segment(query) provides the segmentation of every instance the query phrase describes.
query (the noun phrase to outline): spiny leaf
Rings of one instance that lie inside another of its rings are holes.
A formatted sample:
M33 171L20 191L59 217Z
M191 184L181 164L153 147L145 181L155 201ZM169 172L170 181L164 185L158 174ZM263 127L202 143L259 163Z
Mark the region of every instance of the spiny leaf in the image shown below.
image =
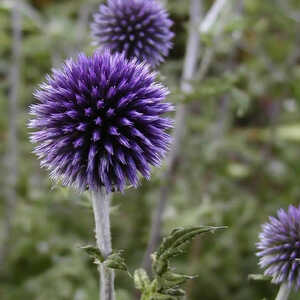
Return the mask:
M169 259L181 254L188 243L196 236L202 233L209 232L214 232L219 229L223 229L227 227L222 227L200 226L201 227L183 228L177 228L172 231L169 236L163 239L163 241L157 252L152 254L153 263L152 265L155 279L151 282L145 270L141 269L135 271L134 276L135 287L142 292L142 296L141 300L180 300L186 293L180 288L187 280L195 278L194 276L190 276L183 274L175 273L170 267Z
M127 266L123 257L122 256L122 251L118 250L115 250L109 255L105 258L102 254L98 248L90 245L82 247L81 248L85 250L89 256L93 258L95 264L102 264L108 268L113 269L121 270L123 271L127 271Z
M85 246L81 247L81 249L85 250L87 254L95 260L95 264L97 260L98 261L100 261L98 262L103 263L105 259L104 257L98 248L90 245Z
M196 236L202 233L209 232L214 232L219 229L223 229L227 227L224 227L199 226L201 227L183 228L177 228L173 230L169 236L164 239L158 251L153 256L153 270L159 275L161 275L168 270L168 260L175 256L180 255L187 244Z
M122 251L118 250L120 251L115 251L105 259L104 264L107 268L115 269L124 271L128 271L127 266L123 257L122 256Z
M198 226L200 227L182 228L182 227L174 229L169 236L164 238L162 243L157 253L158 258L159 257L164 253L166 249L173 248L184 242L188 240L190 240L195 236L202 233L209 232L214 232L219 229L224 229L227 227L222 227L202 226Z
M164 273L160 279L159 280L160 285L165 288L174 288L179 286L183 284L188 280L194 279L197 276L189 276L184 274L180 274L169 271L165 273Z

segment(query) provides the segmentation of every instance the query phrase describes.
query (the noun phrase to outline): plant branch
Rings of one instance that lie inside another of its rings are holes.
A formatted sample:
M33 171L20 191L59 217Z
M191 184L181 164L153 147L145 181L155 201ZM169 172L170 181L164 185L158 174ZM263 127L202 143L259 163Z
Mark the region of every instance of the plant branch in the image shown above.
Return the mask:
M110 219L110 195L106 194L105 190L102 190L98 192L92 192L92 198L95 223L96 238L98 247L101 253L105 258L112 253L112 248L111 242ZM114 273L112 270L105 267L101 263L100 268L100 275L101 279L100 286L101 284L100 293L100 300L115 300L114 287Z
M8 171L7 175L5 192L6 196L5 207L5 214L3 222L3 239L0 248L0 269L2 269L6 259L6 257L9 252L9 242L11 235L12 225L12 221L15 210L17 194L16 189L18 174L18 146L17 132L18 110L18 96L20 85L21 54L22 40L22 19L20 10L18 4L14 3L12 10L12 29L13 33L12 40L13 38L12 47L12 65L10 75L10 87L11 85L9 96L9 135L6 160Z
M213 26L215 24L218 17L220 13L224 7L227 1L228 0L216 0L213 5L212 7L206 15L204 19L201 23L199 29L200 33L207 33Z

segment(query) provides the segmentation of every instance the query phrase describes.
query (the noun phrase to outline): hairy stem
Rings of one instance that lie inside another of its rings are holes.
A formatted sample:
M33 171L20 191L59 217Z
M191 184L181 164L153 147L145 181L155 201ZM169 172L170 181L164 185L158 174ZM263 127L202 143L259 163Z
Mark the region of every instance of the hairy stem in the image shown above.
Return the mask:
M107 257L112 251L111 239L110 222L110 195L106 194L104 190L101 190L97 192L92 192L92 198L95 223L96 238L98 247L104 257ZM111 269L105 268L102 264L100 267L100 300L115 300L114 285L114 273Z
M291 290L291 289L288 284L289 283L283 283L280 288L280 289L276 298L276 300L287 300L290 294Z
M169 195L171 182L175 172L175 167L181 147L181 141L184 134L184 128L186 109L184 104L179 104L176 110L174 138L173 146L169 157L167 169L163 179L163 183L160 190L160 194L156 208L153 215L152 222L150 240L144 257L143 266L149 273L151 270L151 261L150 256L156 248L159 242L161 234L162 220L163 215ZM190 25L184 65L182 78L181 89L183 92L188 93L192 91L192 88L190 82L195 74L199 52L200 36L198 31L198 27L201 19L202 4L201 0L190 0Z

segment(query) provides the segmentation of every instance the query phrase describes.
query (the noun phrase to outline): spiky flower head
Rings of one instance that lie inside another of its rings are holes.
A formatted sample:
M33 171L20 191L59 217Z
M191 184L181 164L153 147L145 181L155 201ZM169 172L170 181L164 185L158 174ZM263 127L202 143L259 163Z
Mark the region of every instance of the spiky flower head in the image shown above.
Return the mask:
M290 205L287 211L280 209L277 214L277 217L270 217L268 222L262 226L262 231L259 236L260 240L257 245L258 251L257 255L260 257L259 265L265 269L265 275L272 277L272 283L279 284L286 282L292 287L299 289L300 285L300 211L300 207L297 207Z
M30 113L34 116L29 126L35 130L31 137L32 142L38 143L34 151L41 160L41 165L46 167L50 170L52 179L61 179L64 185L73 185L82 190L88 188L95 190L105 187L107 192L114 190L123 191L127 184L138 186L138 172L148 179L150 175L150 165L158 166L169 146L170 136L166 132L172 125L171 120L160 115L172 110L172 104L162 102L168 93L167 89L155 81L156 74L150 71L148 66L143 63L138 63L136 59L128 60L121 54L111 55L108 50L103 53L97 52L90 58L81 53L76 60L68 60L61 70L54 70L45 83L35 92L35 96L39 103L32 106Z
M155 0L108 0L107 4L100 5L99 10L94 16L94 21L91 26L93 37L97 45L109 48L113 52L124 52L128 58L136 57L141 61L145 61L151 65L156 66L163 61L168 54L172 44L173 33L169 30L173 22L169 18L167 11L163 8L161 4Z

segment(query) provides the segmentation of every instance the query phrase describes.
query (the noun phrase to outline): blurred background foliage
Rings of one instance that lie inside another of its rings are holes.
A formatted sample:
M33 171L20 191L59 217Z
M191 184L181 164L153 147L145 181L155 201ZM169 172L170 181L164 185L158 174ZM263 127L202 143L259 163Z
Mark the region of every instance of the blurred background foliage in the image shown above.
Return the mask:
M220 19L208 34L201 36L201 58L208 54L214 55L205 76L201 75L201 66L193 82L194 92L187 96L178 90L184 57L189 16L189 0L169 0L167 4L173 21L176 37L171 55L160 70L160 76L172 91L170 100L176 103L184 101L188 108L183 149L178 162L176 176L165 214L163 232L167 233L174 227L190 225L228 225L229 229L222 233L194 240L186 255L176 261L178 270L200 275L187 285L188 299L233 300L274 299L277 288L267 282L248 281L248 274L260 272L255 254L255 245L261 224L280 207L299 203L300 150L300 3L296 0L244 0L242 11L236 14L237 0L228 0L231 5L221 13ZM11 0L0 0L0 7L0 182L0 237L3 242L5 223L11 222L9 237L5 242L6 253L0 276L0 300L30 299L43 300L90 300L98 298L98 274L96 268L79 247L94 242L93 219L87 194L78 195L73 191L50 182L46 171L40 169L28 140L28 108L34 101L32 92L54 66L59 66L64 59L80 51L91 53L95 50L91 44L89 28L92 13L101 1L97 0L42 0L20 1L22 16L22 46L21 85L19 93L17 123L18 154L17 199L12 213L7 218L6 178L9 168L7 164L10 114L9 110L10 70L12 63L12 39ZM125 256L131 269L140 267L149 236L151 215L157 201L163 169L155 170L151 182L143 181L138 190L128 190L124 195L118 194L113 198L112 227L114 249L126 249ZM117 273L118 300L128 300L136 297L133 285L125 274ZM203 3L205 12L214 1L206 0ZM293 294L291 299L298 299L299 295Z

